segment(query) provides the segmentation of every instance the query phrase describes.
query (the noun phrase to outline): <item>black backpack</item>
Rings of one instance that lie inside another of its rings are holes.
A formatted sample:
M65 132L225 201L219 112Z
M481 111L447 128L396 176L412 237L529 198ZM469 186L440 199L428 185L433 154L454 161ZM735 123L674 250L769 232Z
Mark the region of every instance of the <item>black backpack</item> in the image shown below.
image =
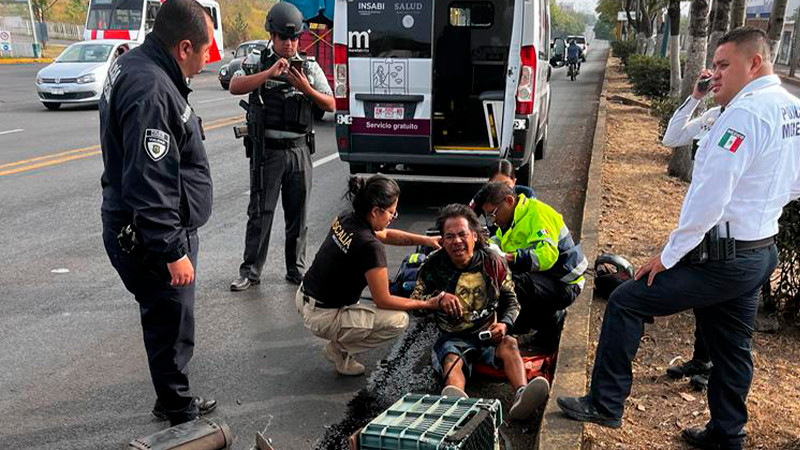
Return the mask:
M401 263L400 267L394 279L390 284L390 294L405 297L409 297L413 291L416 283L418 272L421 266L427 258L426 254L421 252L414 252L405 257Z

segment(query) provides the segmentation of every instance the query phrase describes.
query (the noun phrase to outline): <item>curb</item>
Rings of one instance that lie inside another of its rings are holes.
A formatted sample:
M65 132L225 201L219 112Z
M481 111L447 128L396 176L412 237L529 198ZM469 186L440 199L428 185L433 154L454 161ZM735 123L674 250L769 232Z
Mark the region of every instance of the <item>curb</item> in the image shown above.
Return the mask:
M539 445L539 450L577 450L582 449L583 423L565 418L556 403L556 398L563 395L571 396L584 395L588 385L587 362L589 343L589 330L591 315L591 303L594 291L593 286L587 286L572 305L565 319L553 383L542 421ZM592 147L582 222L581 245L588 261L593 261L597 253L598 241L598 227L601 214L602 200L602 185L601 180L606 131L607 83L605 76L611 51L609 47L607 55Z
M781 79L782 83L791 84L791 85L800 86L800 79L799 79L795 77L790 77L783 75L779 75L780 79Z
M53 58L2 58L0 61L0 65L26 64L48 64L53 62Z

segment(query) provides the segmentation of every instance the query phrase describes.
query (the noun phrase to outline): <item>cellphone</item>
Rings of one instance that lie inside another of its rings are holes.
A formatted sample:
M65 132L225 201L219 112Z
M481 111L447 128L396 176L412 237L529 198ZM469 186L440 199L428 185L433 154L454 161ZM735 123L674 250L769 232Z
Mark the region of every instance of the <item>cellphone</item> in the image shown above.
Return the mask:
M291 68L293 68L302 73L303 61L302 59L294 59L290 61Z
M492 334L490 330L483 330L478 333L478 336L479 340L484 341L490 340L492 338Z
M699 80L697 84L698 89L701 93L705 93L709 91L712 79L710 78L712 77L704 77Z

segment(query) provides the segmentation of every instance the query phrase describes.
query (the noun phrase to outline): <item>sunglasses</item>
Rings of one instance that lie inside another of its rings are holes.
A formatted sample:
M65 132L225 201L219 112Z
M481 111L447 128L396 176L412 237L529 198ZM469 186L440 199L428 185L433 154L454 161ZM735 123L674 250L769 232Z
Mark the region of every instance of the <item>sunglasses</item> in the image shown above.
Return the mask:
M277 37L285 41L295 41L299 40L299 35L291 35L281 34L277 34Z

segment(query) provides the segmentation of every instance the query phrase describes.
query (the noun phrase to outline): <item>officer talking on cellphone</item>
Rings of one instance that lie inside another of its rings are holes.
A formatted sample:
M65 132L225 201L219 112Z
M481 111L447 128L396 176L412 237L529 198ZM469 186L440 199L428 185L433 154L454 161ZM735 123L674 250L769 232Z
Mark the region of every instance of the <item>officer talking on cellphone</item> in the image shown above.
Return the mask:
M769 278L777 263L777 252L774 241L783 207L800 195L800 101L780 86L780 79L773 73L769 40L764 31L744 26L728 32L721 39L715 52L710 90L717 104L724 108L699 143L690 185L683 204L678 224L662 251L639 269L634 279L623 284L613 292L606 308L588 395L581 397L558 397L558 405L569 419L620 428L625 399L630 393L632 381L631 362L637 351L645 322L656 316L670 315L692 308L713 362L708 387L708 400L711 417L705 428L683 429L682 437L692 446L711 449L742 449L747 419L746 399L754 373L751 348L759 289Z

